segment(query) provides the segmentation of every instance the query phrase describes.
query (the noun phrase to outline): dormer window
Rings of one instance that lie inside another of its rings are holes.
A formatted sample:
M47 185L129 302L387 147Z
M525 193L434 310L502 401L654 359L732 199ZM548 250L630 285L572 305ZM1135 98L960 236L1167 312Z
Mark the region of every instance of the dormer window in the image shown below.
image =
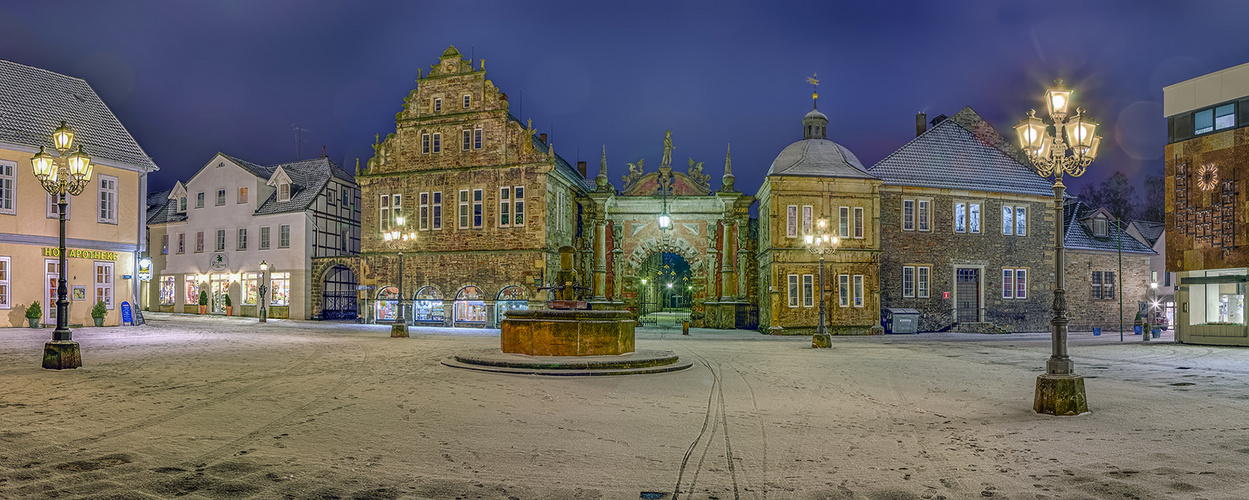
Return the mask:
M441 112L442 108L442 99L440 98L434 98L433 101L433 111L436 112Z
M178 211L180 213L185 213L187 209L187 197L184 196L179 198Z
M1094 236L1100 237L1104 237L1108 235L1108 222L1105 216L1096 216L1093 221L1093 228Z
M278 184L278 201L285 202L290 200L290 184L285 182Z

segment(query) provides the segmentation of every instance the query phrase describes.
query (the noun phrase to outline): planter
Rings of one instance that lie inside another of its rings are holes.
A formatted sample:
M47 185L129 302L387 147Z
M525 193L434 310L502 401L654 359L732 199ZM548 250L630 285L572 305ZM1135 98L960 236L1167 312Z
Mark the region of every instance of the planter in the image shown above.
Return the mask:
M26 318L28 319L28 323L30 328L39 328L40 326L40 318L35 317L37 318Z
M231 316L233 307L231 306L226 306L225 308L226 312L226 316Z
M207 305L199 305L198 308L199 314L203 315L207 313Z
M104 318L102 317L93 317L94 325L94 326L99 327L103 327L104 325Z

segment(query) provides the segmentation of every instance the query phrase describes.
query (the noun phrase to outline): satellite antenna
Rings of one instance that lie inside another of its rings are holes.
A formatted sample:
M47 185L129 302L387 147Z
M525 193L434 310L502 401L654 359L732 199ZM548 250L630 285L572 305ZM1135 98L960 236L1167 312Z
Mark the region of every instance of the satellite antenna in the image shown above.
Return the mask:
M302 150L303 134L311 130L298 126L297 124L292 124L291 127L294 134L296 145L296 160L302 160Z

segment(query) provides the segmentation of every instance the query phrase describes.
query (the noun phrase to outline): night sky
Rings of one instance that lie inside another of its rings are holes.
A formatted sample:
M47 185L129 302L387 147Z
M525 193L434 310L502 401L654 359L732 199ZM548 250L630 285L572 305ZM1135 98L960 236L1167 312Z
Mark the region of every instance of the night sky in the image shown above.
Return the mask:
M151 182L153 191L186 179L219 151L265 165L297 160L294 126L305 129L302 158L317 156L324 145L329 156L350 170L371 156L373 137L394 131L394 119L421 68L429 68L452 43L467 57L485 58L488 77L512 100L511 112L549 135L559 154L571 162L586 160L595 176L601 148L606 144L611 178L618 188L627 163L645 157L648 166L658 164L665 130L672 129L678 170L691 158L704 162L717 187L727 143L731 143L738 188L753 195L776 154L801 136L800 119L812 107L807 76L819 74L820 109L830 117L828 138L844 145L870 166L914 137L914 113L951 115L968 105L1013 140L1012 126L1031 108L1043 109L1042 93L1055 77L1077 90L1073 101L1102 123L1103 153L1085 176L1070 183L1077 191L1120 170L1140 185L1144 173L1161 174L1165 133L1161 87L1249 61L1249 2L1157 1L1077 2L956 1L876 2L660 2L164 1L10 1L0 4L0 58L87 79L161 169Z

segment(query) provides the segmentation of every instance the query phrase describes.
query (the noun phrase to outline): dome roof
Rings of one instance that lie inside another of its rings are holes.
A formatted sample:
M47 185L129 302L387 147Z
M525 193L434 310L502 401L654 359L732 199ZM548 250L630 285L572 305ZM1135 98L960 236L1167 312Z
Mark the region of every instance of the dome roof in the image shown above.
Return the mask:
M815 118L816 119L821 119L827 122L828 120L827 116L822 113L816 109L814 109L806 114L803 119L804 121Z
M791 143L774 160L766 175L812 176L874 179L876 177L868 173L862 163L851 151L837 143L824 139L807 139Z

